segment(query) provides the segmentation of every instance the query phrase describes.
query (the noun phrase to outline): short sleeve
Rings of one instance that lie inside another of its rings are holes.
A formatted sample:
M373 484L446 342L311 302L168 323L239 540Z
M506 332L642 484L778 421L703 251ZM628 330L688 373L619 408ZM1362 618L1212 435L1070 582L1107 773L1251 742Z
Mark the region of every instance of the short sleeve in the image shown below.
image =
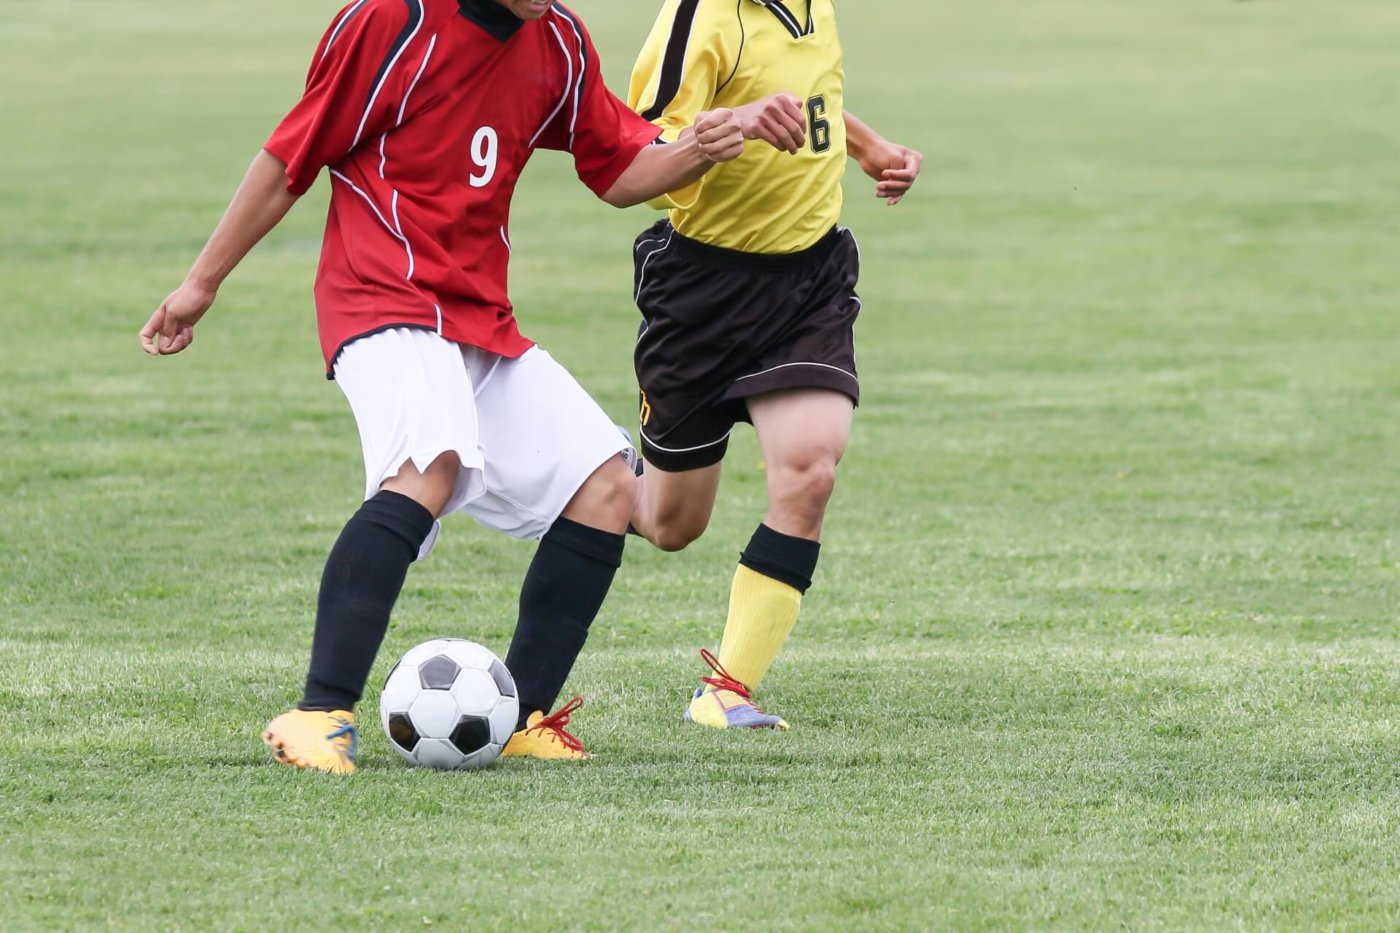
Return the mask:
M381 0L358 0L343 9L322 38L310 68L303 97L281 122L263 148L286 164L287 190L299 195L310 188L322 168L339 163L363 141L391 128L397 113L397 82L392 79L396 64L401 62L421 23L422 10L403 3L386 3Z
M742 46L732 38L738 23L730 4L707 3L702 0L666 0L636 61L629 84L628 101L631 108L660 128L661 138L671 143L705 111L711 109L720 87L728 81L737 66L737 49ZM706 179L702 178L649 202L653 207L687 209L696 202Z
M699 113L710 109L719 87L732 70L724 21L716 18L715 7L696 0L666 0L634 66L629 85L628 102L632 109L662 128L664 140L674 141L684 129L692 125Z
M571 151L578 176L596 195L603 196L632 163L641 150L655 141L660 134L658 128L640 117L607 88L601 74L600 60L587 33L577 19L570 16L570 23L577 31L577 38L582 44L582 67L569 103L561 109L541 136L540 147Z

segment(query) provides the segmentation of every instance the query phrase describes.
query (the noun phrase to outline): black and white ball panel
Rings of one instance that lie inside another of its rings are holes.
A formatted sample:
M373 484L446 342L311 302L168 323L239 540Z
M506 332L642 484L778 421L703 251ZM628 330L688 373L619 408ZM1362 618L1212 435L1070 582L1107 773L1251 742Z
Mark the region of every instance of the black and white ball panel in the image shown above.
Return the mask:
M403 757L413 764L442 769L468 769L483 766L496 758L514 730L519 709L515 684L504 664L488 648L463 639L437 639L411 648L389 673L380 700L381 719L392 746Z

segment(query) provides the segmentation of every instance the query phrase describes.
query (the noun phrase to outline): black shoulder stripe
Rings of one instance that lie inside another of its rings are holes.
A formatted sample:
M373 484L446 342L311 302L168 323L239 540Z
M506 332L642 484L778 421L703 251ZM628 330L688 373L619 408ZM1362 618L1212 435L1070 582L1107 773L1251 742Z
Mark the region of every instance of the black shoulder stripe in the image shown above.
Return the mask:
M376 93L386 74L421 23L424 13L422 0L403 0L408 11L408 19L393 43L381 64L371 85L372 90Z
M570 149L572 152L574 131L582 105L582 97L585 85L589 77L587 73L589 44L586 40L581 24L574 15L560 4L556 4L551 9L555 13L562 16L569 24L578 43L579 71L572 91L573 103L573 118L570 123Z
M358 15L365 5L366 0L358 0L345 11L343 16L334 26L330 36L326 44L321 58L325 58L347 24Z
M681 0L672 27L663 61L656 98L652 106L641 114L644 119L652 122L662 116L679 91L683 75L686 51L699 0Z
M385 56L374 77L355 140L357 145L366 122L383 85L387 75L419 28L424 17L424 10L422 0L403 0L408 10L408 19Z
M561 3L555 3L551 10L567 19L573 26L576 32L580 34L581 41L581 24L576 14L575 14Z

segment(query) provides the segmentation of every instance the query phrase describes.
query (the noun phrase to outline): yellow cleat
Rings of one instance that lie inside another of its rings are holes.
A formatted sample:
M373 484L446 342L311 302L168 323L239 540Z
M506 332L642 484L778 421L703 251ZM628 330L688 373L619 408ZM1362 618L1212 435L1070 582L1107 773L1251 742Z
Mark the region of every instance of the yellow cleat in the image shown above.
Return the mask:
M513 734L502 751L502 757L526 757L547 760L580 760L592 757L583 750L582 742L564 728L569 724L571 714L584 704L581 697L575 697L555 713L546 717L542 711L535 711L528 716L525 728Z
M752 701L749 688L729 675L708 650L701 649L701 657L714 671L715 677L701 677L705 687L697 688L684 713L684 720L708 727L722 729L736 728L789 730L788 723L779 716L764 712Z
M277 717L267 724L262 734L263 741L271 750L275 760L289 766L338 774L349 774L356 770L357 734L353 711L307 711L294 709Z

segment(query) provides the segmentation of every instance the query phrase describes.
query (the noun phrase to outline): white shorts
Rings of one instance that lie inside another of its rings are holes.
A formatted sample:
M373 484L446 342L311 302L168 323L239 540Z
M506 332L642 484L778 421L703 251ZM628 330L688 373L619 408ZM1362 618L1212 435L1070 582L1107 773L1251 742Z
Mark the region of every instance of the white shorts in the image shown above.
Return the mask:
M470 346L454 343L428 330L398 327L357 339L343 348L333 372L351 407L360 433L366 470L367 500L410 459L421 472L444 452L455 452L462 466L442 515L463 509L484 525L522 539L542 538L586 479L609 458L629 449L625 436L577 381L545 351L536 346L514 360ZM419 555L426 556L436 538L437 525Z

